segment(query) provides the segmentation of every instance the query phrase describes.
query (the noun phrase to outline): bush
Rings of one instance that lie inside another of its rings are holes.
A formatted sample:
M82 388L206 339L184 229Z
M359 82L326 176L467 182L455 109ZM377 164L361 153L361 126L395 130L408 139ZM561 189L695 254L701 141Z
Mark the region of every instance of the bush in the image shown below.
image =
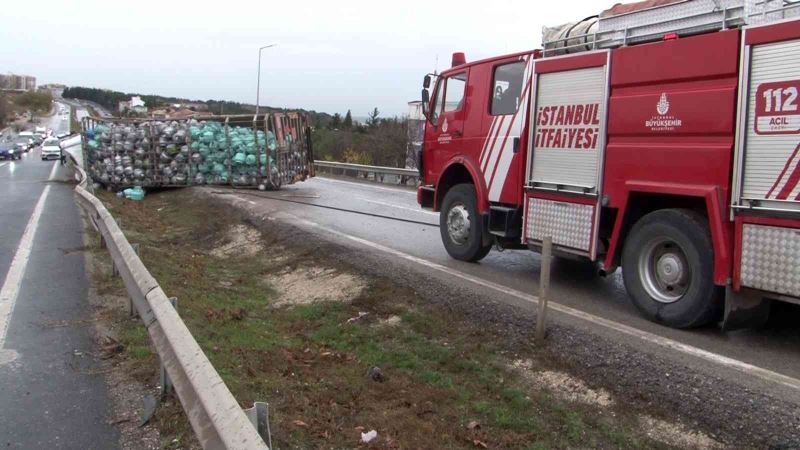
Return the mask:
M312 134L312 143L316 157L325 160L391 167L404 167L406 162L406 154L408 146L407 120L398 118L384 119L371 118L369 127L357 126L352 129L335 129L332 123L329 128L315 128Z

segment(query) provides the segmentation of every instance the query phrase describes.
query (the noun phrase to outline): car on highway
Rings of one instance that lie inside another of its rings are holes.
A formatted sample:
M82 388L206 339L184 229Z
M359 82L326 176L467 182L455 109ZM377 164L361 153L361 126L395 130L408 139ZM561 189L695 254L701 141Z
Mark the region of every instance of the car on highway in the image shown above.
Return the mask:
M0 146L0 158L4 159L17 160L21 159L22 152L17 149L15 145L11 145L3 142Z
M43 161L51 159L61 159L61 148L59 140L55 138L49 138L42 143L41 152L41 158Z
M34 147L34 142L32 138L24 136L17 136L15 140L15 147L19 149L22 152L27 152Z
M43 142L43 138L42 138L38 135L32 132L28 131L23 131L18 134L19 137L31 139L32 143L31 147L39 145Z

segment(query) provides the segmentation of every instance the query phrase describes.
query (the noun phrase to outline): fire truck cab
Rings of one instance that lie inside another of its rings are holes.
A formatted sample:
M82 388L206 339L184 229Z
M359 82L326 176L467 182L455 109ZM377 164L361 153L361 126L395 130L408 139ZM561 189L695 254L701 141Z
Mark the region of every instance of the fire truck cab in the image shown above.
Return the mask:
M427 76L422 94L427 121L419 163L421 178L417 202L440 213L441 238L448 253L456 259L477 262L494 247L540 249L544 237L552 238L554 252L594 260L604 276L620 267L632 301L648 319L683 329L721 320L726 329L764 323L771 299L798 303L800 296L800 68L800 5L780 1L710 0L674 0L616 6L600 15L581 35L567 34L542 43L545 48L467 63L462 53L454 54L452 67L436 77L435 86Z

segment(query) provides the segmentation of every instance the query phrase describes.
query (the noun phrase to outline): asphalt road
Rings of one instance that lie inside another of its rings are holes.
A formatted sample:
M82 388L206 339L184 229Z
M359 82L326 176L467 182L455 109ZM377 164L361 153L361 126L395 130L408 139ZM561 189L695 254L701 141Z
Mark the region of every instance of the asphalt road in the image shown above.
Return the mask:
M500 293L505 289L534 295L538 294L540 256L530 251L492 251L481 263L473 264L453 260L446 253L441 242L438 225L438 214L419 209L413 190L343 179L317 177L308 181L285 187L279 192L242 194L237 196L271 214L283 212L357 239L403 253L413 258L418 258L421 265L429 263L442 266L450 271L449 282L470 285L486 282L495 284L494 290ZM617 325L668 339L662 354L671 353L665 347L686 345L692 347L694 353L711 353L700 364L716 365L712 361L719 356L800 380L800 308L792 305L780 305L774 319L762 330L746 330L724 333L714 328L687 331L668 328L643 319L629 301L620 272L605 278L598 277L590 263L555 258L552 268L551 297L553 301L600 319L578 326L595 326L597 322L610 321ZM741 371L726 371L716 366L714 372L725 371L728 377L741 377ZM623 338L638 346L637 337L623 333ZM465 281L464 275L474 281ZM687 358L685 353L677 357Z
M91 325L87 295L88 285L84 267L82 227L71 184L64 183L71 175L55 161L41 162L38 147L18 161L0 162L0 231L0 278L3 284L0 293L0 387L0 447L26 449L38 448L103 449L117 448L117 431L109 423L107 390L102 374L94 373L96 365L94 345L89 332ZM70 126L57 115L41 121L58 133Z

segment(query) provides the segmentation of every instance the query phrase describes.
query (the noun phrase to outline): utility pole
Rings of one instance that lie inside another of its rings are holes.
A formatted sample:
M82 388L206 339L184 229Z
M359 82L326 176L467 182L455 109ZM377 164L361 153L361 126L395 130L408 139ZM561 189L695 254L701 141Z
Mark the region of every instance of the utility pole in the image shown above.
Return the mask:
M257 85L257 89L256 112L257 117L259 113L260 101L260 83L261 61L261 54L264 49L270 48L275 46L277 44L270 44L259 48L258 59L258 66Z

